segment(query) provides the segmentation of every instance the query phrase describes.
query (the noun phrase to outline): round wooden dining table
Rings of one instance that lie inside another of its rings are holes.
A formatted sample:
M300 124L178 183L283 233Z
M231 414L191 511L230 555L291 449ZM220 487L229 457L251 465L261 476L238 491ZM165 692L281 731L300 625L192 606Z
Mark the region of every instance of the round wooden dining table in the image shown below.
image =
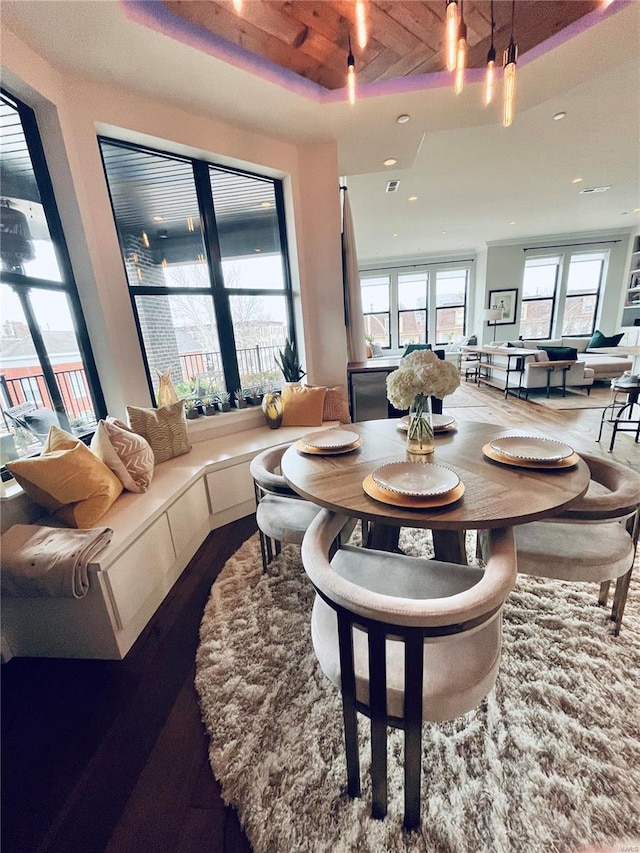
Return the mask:
M357 433L362 439L362 445L353 451L338 455L307 454L297 449L295 444L288 448L281 461L281 472L293 489L303 497L330 510L367 521L370 526L369 547L391 550L396 546L400 526L432 529L436 559L466 564L464 536L466 530L508 527L552 516L586 493L590 479L590 470L581 458L573 467L540 469L517 467L493 461L483 455L483 446L498 436L524 434L555 438L538 430L515 430L488 423L460 422L454 430L435 433L435 453L422 457L408 457L406 450L406 433L399 428L397 419L383 419L345 425L344 429ZM464 495L453 504L434 508L410 508L383 503L367 495L363 489L363 480L380 465L410 460L429 464L441 464L456 472L464 486Z

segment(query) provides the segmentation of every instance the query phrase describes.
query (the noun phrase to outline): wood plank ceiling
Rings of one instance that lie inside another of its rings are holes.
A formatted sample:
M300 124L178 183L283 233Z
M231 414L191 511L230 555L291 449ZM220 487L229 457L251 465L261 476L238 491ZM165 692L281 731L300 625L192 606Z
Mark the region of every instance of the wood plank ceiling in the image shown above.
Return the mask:
M165 0L165 6L176 15L223 38L232 44L329 89L344 88L349 34L351 39L359 83L366 83L440 71L445 67L443 45L446 0L366 0L369 36L367 46L362 50L355 44L355 0L243 0L241 14L236 14L231 0ZM521 55L601 5L603 0L516 0L514 37ZM468 32L468 67L484 67L491 40L491 21L490 0L465 0L463 10ZM499 65L510 37L512 4L506 0L497 0L494 4L495 32L494 42Z

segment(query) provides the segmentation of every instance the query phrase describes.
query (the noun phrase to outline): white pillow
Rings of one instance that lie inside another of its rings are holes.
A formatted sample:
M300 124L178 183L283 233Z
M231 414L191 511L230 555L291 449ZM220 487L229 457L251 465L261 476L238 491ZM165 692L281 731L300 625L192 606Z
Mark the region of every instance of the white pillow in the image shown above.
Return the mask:
M154 470L154 453L146 439L129 429L121 422L113 418L100 420L91 442L91 450L109 467L122 483L126 490L138 493L146 492L150 485Z

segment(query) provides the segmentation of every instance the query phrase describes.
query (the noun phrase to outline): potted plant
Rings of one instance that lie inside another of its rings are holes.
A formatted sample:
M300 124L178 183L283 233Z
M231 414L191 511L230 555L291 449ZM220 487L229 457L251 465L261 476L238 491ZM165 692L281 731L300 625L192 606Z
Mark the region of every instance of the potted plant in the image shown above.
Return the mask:
M218 407L221 412L229 412L231 407L230 402L230 394L226 391L219 391L217 397L218 395Z
M199 401L193 399L185 400L185 415L187 419L195 419L200 416L199 405Z
M284 348L275 359L282 372L285 382L295 384L299 383L300 379L307 375L300 365L295 342L287 339Z
M234 393L234 401L235 407L239 409L246 408L247 402L243 393L242 389L237 389Z
M204 411L205 416L210 416L217 415L218 409L216 405L216 401L214 396L210 395L207 395L202 398L202 403Z

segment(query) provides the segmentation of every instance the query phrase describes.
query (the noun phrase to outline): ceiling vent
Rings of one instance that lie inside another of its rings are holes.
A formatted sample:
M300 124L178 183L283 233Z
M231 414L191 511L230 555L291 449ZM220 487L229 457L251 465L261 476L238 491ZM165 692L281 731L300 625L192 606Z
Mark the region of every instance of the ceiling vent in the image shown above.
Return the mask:
M601 186L599 187L590 187L580 190L580 194L584 194L601 193L608 191L612 186Z
M399 180L389 180L386 186L385 193L392 193L397 192L400 182Z

